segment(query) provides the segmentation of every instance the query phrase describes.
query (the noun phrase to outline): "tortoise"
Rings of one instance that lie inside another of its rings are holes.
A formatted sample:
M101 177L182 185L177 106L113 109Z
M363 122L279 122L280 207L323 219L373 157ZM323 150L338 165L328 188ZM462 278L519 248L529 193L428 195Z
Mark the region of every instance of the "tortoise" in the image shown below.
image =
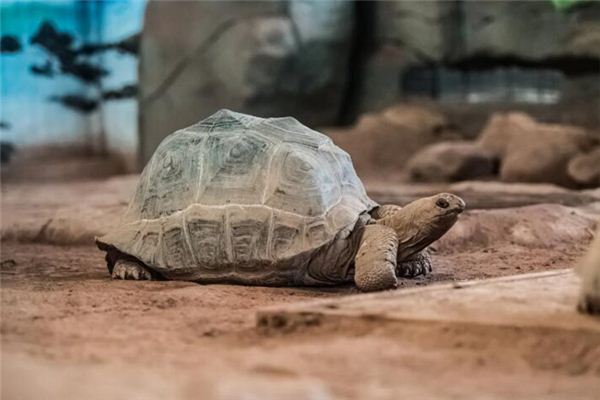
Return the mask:
M361 291L392 289L398 285L398 277L412 277L431 271L431 261L424 249L450 229L466 205L459 197L446 193L416 200L404 207L378 204L369 198L353 167L350 156L325 135L310 129L293 118L261 118L225 110L221 110L196 124L175 132L163 140L142 172L136 191L120 224L96 241L98 247L105 252L108 268L114 279L164 279L194 281L202 283L231 283L268 286L331 285L354 281Z

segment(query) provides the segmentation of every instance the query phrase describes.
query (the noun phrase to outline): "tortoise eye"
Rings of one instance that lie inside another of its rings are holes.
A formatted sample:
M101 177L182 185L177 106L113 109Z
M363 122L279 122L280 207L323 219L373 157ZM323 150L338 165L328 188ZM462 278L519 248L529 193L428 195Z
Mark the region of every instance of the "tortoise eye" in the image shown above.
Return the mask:
M446 200L442 198L441 198L437 200L436 203L437 206L444 209L449 207L449 202Z

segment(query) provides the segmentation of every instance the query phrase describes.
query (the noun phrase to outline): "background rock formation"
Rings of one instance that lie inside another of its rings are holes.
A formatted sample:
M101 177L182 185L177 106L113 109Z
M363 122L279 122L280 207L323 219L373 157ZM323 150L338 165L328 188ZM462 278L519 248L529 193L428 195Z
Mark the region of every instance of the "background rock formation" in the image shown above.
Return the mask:
M353 121L362 113L382 109L400 101L418 97L438 101L450 119L470 138L476 137L492 111L524 110L543 122L561 122L598 127L600 100L600 2L579 2L566 9L558 9L549 1L396 1L350 2L281 0L272 2L150 2L147 8L140 57L140 124L143 161L147 160L162 138L176 129L189 125L223 107L264 116L293 115L311 127L330 126Z
M416 152L423 147L441 140L458 139L459 135L451 125L445 115L433 108L414 105L400 105L387 108L379 113L368 113L362 116L355 125L349 128L333 128L325 130L335 143L350 153L357 172L362 178L369 177L396 180L403 178L403 170L408 159Z
M493 177L496 172L498 160L495 154L470 141L447 141L434 144L426 147L408 160L407 167L412 180L434 182L438 181L449 182L464 180L481 179Z
M514 113L494 115L479 137L479 143L481 147L488 150L501 159L500 174L500 179L509 182L534 182L553 183L565 186L574 186L578 184L570 177L567 171L567 166L572 158L593 148L595 141L584 129L574 126L540 123L523 114Z
M221 108L227 108L260 116L274 116L293 115L304 123L315 125L330 124L337 121L345 91L347 77L346 73L353 29L353 4L349 2L275 2L150 2L147 7L141 47L140 85L140 125L143 162L147 160L162 138L175 130L192 124Z

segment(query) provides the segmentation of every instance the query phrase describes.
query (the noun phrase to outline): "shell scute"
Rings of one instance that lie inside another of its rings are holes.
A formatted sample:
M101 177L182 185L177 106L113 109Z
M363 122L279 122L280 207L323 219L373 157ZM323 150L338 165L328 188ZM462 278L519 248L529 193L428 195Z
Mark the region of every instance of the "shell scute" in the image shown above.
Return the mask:
M186 270L194 268L197 264L192 254L186 234L180 218L174 218L169 220L163 227L162 239L162 243L165 267L173 271L182 270Z
M280 147L278 151L274 156L272 163L273 168L270 179L272 180L271 186L267 188L264 203L276 209L280 209L307 216L317 216L322 215L334 204L338 201L340 195L339 184L334 180L335 176L328 166L319 159L318 154L307 149L298 149L288 144Z
M257 260L265 260L269 258L267 245L270 233L270 221L272 213L268 208L260 206L250 206L246 207L235 207L228 210L228 224L230 228L231 252L231 261L240 262L239 268L243 268L252 264L248 261Z
M228 239L226 235L225 222L225 209L213 209L201 207L197 205L190 208L186 216L185 222L190 244L197 261L197 265L199 269L213 270L219 264L219 260L228 260L227 247Z
M218 205L223 204L223 199L232 204L260 204L268 172L269 154L274 144L265 140L259 136L241 132L233 135L211 137L205 151L206 156L204 162L204 175L196 199L198 203L210 205Z

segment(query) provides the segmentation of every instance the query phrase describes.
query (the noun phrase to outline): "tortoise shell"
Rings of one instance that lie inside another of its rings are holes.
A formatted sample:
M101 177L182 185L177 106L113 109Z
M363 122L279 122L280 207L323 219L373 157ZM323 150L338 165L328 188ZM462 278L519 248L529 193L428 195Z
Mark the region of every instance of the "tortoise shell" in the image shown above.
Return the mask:
M220 281L235 280L245 274L253 275L256 282L291 272L309 260L314 252L334 241L339 234L353 229L360 215L377 206L368 196L354 169L349 155L333 143L330 138L306 127L293 118L260 118L225 110L221 110L197 124L175 132L163 140L142 173L134 196L120 226L96 241L101 249L113 248L126 255L132 256L167 277L191 280Z

